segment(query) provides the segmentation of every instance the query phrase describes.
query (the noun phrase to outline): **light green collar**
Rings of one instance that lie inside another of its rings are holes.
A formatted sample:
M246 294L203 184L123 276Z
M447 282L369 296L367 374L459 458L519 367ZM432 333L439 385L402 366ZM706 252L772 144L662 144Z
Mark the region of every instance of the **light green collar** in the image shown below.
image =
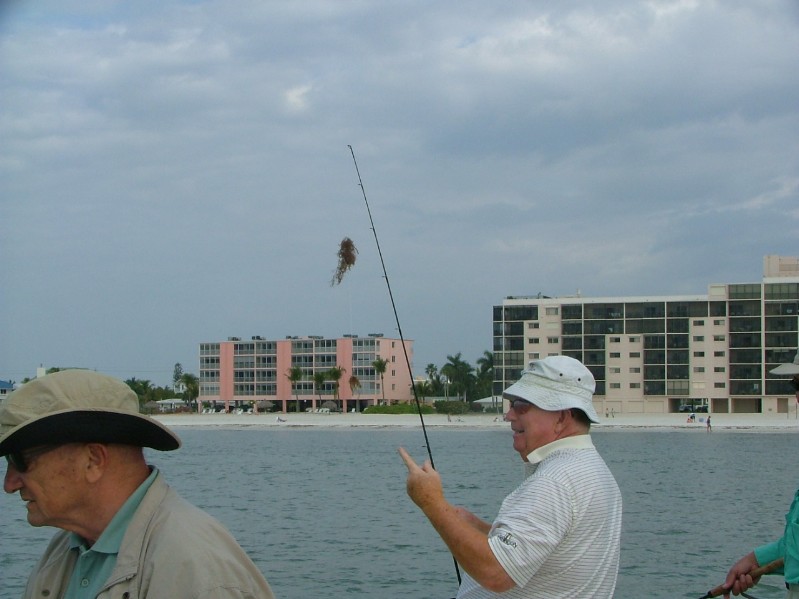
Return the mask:
M556 451L564 449L586 449L594 447L590 434L579 434L559 439L534 450L527 457L527 461L531 464L538 464L551 454Z

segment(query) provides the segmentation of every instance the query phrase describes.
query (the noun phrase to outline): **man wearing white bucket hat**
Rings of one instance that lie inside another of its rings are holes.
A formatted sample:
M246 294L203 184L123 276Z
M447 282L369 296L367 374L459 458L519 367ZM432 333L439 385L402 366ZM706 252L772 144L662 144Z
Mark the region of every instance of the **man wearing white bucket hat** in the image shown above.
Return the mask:
M504 500L497 516L491 525L465 509L451 505L445 498L440 478L428 461L420 468L402 447L400 453L408 469L407 490L410 497L421 508L465 572L457 597L461 599L534 599L612 598L618 572L622 513L621 493L612 474L594 447L589 433L591 423L600 422L592 403L595 381L591 372L577 360L563 356L551 356L541 360L533 361L518 381L505 390L504 397L511 402L506 418L513 432L513 446L525 462L526 476L521 485Z
M138 396L122 381L88 370L66 370L27 382L0 403L0 454L8 460L3 489L8 493L20 493L30 525L60 527L30 577L23 598L71 598L270 599L274 596L264 577L227 530L214 518L183 500L165 481L159 470L146 463L142 447L165 451L180 448L180 440L171 430L139 412Z
M786 599L799 599L799 490L797 490L786 518L786 524L783 536L775 541L758 547L735 563L729 571L723 586L728 590L723 596L727 598L732 594L737 596L744 593L759 580L749 574L753 569L769 564L780 558L784 560L783 567L774 571L774 573L783 574L787 589ZM769 372L773 374L791 376L789 383L795 394L797 402L799 402L799 351L796 352L793 362L781 364Z

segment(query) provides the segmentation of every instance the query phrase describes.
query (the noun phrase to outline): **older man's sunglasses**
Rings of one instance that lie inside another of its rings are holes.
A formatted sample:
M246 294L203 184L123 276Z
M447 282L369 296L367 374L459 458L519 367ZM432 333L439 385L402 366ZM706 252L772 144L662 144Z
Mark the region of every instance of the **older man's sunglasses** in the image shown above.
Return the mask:
M8 463L19 473L24 473L28 471L34 459L44 454L57 448L59 445L45 445L24 450L16 451L10 453L5 456Z
M519 399L515 399L510 402L510 408L514 410L518 415L522 415L528 412L532 406L532 403Z

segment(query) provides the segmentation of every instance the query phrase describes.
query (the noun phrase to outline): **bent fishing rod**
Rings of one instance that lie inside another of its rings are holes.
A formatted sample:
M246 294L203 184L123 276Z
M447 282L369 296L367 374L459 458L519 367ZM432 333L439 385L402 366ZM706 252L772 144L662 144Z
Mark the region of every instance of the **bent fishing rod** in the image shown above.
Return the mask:
M382 270L400 339L406 364L410 378L411 387L415 403L420 420L427 453L431 466L435 468L433 457L416 386L414 383L411 365L390 283L376 229L355 155L352 146L348 144L352 157L358 179L358 184L361 190L369 219L371 231L372 231L381 265ZM453 558L458 584L461 584L461 575L457 560Z
M773 572L783 567L784 563L783 558L780 558L763 566L756 568L748 573L754 578L758 578L762 576ZM698 599L711 599L722 595L730 590L725 590L722 584L714 588ZM741 593L741 596L751 599L756 599L745 593Z

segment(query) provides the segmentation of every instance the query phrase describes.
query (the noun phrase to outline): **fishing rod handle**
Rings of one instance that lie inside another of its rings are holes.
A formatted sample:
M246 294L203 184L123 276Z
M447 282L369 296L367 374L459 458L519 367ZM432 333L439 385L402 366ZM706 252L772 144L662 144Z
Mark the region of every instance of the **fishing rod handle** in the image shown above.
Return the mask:
M782 557L763 566L753 569L748 573L754 578L758 578L762 576L773 572L783 567L784 563L784 559ZM721 596L725 591L722 584L709 591L702 599L708 599Z

